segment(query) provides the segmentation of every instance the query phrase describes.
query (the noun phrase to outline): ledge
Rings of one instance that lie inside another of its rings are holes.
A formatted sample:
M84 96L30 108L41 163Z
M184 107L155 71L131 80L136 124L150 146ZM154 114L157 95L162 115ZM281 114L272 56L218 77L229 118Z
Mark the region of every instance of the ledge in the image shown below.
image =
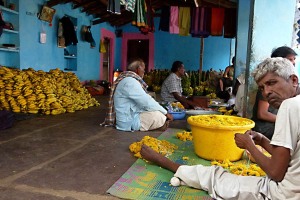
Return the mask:
M78 57L74 56L64 56L64 58L69 59L76 59Z
M7 12L15 14L19 14L20 13L14 10L12 10L3 6L0 6L0 9Z
M11 48L6 48L0 47L0 51L14 52L19 52L19 49Z
M4 32L11 33L18 34L19 32L15 30L5 29L3 29Z

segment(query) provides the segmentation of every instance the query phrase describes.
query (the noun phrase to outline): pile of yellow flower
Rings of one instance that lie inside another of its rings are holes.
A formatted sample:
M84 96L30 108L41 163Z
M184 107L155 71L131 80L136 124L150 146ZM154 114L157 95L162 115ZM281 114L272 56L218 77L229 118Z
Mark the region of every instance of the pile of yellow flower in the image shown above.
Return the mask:
M248 176L263 176L267 175L265 173L258 165L254 164L245 164L240 162L234 163L231 162L227 159L223 161L212 161L211 164L213 165L217 165L229 170L229 172L237 175Z
M188 141L186 140L192 141L193 139L192 132L184 131L182 132L178 132L176 135L176 137L182 141Z
M177 146L165 140L161 140L148 136L144 136L142 140L141 141L132 143L129 147L129 150L134 153L134 156L139 158L143 158L142 157L140 153L142 145L144 144L148 146L154 150L155 151L163 155L170 154L174 152L174 150L178 148Z
M204 125L202 124L213 126L242 126L249 125L253 123L253 121L248 119L243 118L235 117L220 115L209 115L205 116L203 115L200 115L196 116L192 116L188 118L200 125Z
M185 109L183 105L179 102L172 102L171 105L173 108Z

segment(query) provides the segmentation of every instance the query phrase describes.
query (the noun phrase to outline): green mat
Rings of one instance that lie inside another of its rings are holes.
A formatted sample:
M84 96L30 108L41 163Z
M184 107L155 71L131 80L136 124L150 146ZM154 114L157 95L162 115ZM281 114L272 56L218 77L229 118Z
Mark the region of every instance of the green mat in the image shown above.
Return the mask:
M185 200L212 199L207 192L187 187L187 186L174 187L170 185L170 180L173 176L173 173L167 170L146 162L142 159L138 159L122 176L122 177L108 189L107 193L117 197L126 199L151 200L166 199L173 200L177 199L180 200ZM183 142L176 138L176 133L184 130L170 128L162 134L162 135L157 138L161 140L166 140L178 146L178 148L169 158L174 161L181 164L191 165L200 164L209 166L211 162L200 158L194 153L193 144L191 141ZM184 155L190 158L187 160L183 160Z

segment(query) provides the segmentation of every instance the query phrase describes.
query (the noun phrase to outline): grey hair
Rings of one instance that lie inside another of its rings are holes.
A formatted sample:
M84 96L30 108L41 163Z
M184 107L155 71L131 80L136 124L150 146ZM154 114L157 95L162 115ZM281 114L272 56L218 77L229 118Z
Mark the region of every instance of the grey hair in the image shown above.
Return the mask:
M136 59L130 63L127 68L128 71L136 71L136 69L142 66L143 64L144 66L144 61L141 59Z
M291 75L295 74L295 68L291 62L288 59L279 57L274 57L276 58L268 58L266 59L257 66L252 73L252 75L255 81L257 82L259 81L269 72L273 73L281 77L286 80L288 80Z

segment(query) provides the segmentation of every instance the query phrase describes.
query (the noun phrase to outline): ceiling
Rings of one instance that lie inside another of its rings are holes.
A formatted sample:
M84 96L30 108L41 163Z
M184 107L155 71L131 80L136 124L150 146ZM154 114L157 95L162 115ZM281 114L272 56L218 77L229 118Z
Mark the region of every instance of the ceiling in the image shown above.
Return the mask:
M93 24L97 24L101 23L106 22L113 26L119 27L126 24L131 23L133 14L132 12L125 10L125 8L121 7L121 14L115 14L107 11L108 0L48 0L46 4L50 7L52 7L59 4L72 3L72 9L80 9L88 15L92 15L94 17ZM162 6L183 6L195 7L194 0L151 0L152 8L155 12L160 10ZM199 2L199 6L213 7L236 8L236 0L196 0ZM156 18L160 14L155 14Z

